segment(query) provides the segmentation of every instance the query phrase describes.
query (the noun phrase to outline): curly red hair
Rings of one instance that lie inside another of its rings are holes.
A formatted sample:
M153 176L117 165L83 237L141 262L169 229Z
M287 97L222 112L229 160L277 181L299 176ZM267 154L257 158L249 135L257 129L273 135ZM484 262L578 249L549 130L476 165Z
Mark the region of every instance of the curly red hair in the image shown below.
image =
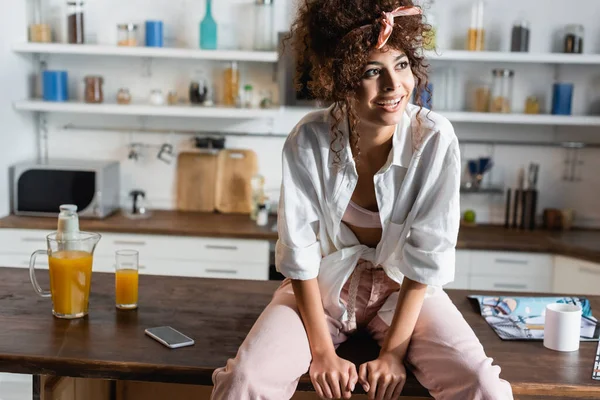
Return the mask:
M320 100L334 103L331 113L334 122L331 128L331 148L336 154L336 162L339 162L339 153L344 146L342 142L342 133L339 128L346 110L349 121L351 141L356 150L356 158L360 152L358 146L360 136L356 128L360 120L352 103L370 52L376 45L381 27L380 19L383 12L389 12L400 6L413 6L413 0L304 0L292 25L289 37L297 60L296 84L301 87L300 79L306 74L305 66L309 67L310 80L307 85L311 95ZM408 57L415 80L415 103L422 108L421 92L427 89L427 66L422 52L423 38L432 28L422 20L421 15L396 18L393 31L385 46L403 51Z

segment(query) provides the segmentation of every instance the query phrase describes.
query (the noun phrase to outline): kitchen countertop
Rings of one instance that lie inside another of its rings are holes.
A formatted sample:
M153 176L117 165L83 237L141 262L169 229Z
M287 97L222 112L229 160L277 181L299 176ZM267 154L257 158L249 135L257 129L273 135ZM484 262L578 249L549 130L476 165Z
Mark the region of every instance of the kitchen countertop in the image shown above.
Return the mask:
M259 227L246 215L233 214L199 213L159 210L155 210L151 218L144 220L131 220L118 213L101 220L80 219L80 226L82 230L106 232L177 235L269 240L273 241L277 240L277 233L273 228L276 222L276 216L271 216L266 227ZM568 256L593 262L600 263L600 230L575 230L563 232L553 232L540 230L532 231L523 231L488 225L466 226L460 228L457 246L458 249L536 252ZM0 228L35 229L43 229L52 230L56 229L56 219L45 217L27 217L11 215L0 219Z
M85 319L63 320L52 317L50 299L42 299L33 292L27 269L3 268L0 292L0 326L7 329L0 330L0 372L7 372L110 379L199 384L210 385L213 369L225 365L227 359L234 356L256 319L270 300L279 282L211 279L140 275L139 309L131 311L116 310L114 303L114 274L94 272L89 314ZM591 379L597 342L582 342L578 352L563 353L547 350L540 341L503 341L496 335L466 296L477 291L446 290L450 297L478 337L487 353L502 370L500 376L510 382L515 394L545 398L550 394L562 398L599 398L600 383ZM169 325L195 339L195 346L172 350L145 336L144 328ZM377 352L366 351L369 342L364 341L352 346L345 346L345 356L356 362L372 358ZM403 395L422 396L428 392L409 374ZM593 310L600 313L600 296L588 296ZM310 378L305 374L300 381L300 389L310 388ZM48 275L39 273L40 285L48 287Z
M251 220L248 215L236 214L226 214L199 212L185 212L162 210L154 210L151 218L134 220L124 216L119 212L101 220L80 218L80 229L85 231L126 233L216 237L247 239L277 240L277 232L272 228L276 222L276 217L271 216L267 225L263 227L257 226L255 221ZM39 229L56 230L57 219L53 217L31 217L10 215L0 219L0 228L33 229Z

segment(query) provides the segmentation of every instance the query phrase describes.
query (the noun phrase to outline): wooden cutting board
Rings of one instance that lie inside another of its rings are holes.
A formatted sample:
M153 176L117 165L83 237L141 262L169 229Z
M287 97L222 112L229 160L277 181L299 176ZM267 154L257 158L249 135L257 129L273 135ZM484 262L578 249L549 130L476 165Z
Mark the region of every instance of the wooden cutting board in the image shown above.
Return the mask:
M215 201L217 211L224 213L250 213L252 196L251 181L252 177L257 173L258 169L257 157L255 152L251 150L241 150L228 149L220 151L218 158L216 187L216 194Z
M177 163L177 209L181 211L198 211L213 212L215 209L215 191L217 174L218 154L204 151L179 152Z

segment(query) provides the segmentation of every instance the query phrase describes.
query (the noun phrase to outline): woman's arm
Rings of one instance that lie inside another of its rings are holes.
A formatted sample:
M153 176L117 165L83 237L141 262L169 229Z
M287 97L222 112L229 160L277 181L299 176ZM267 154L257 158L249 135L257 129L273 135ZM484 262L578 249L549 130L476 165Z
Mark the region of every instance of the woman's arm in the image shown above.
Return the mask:
M427 285L405 278L404 279L399 294L398 301L392 322L382 346L380 354L388 353L401 360L405 358L409 343L421 309L426 291Z
M354 364L337 356L328 327L317 280L316 278L308 280L291 280L298 308L306 330L312 356L312 360L309 372L312 381L319 396L323 398L340 398L349 399L358 379L356 368Z
M317 279L311 279L309 280L292 280L292 284L298 308L306 330L311 351L313 358L335 354L335 350L327 324L326 318L318 285Z

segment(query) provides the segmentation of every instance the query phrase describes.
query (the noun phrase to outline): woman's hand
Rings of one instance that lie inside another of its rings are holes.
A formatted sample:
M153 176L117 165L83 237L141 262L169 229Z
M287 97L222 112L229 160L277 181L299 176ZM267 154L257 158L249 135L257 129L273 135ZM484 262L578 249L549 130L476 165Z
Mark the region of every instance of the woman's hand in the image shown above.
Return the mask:
M351 362L341 358L334 353L318 356L314 356L310 366L309 373L312 382L318 395L322 398L327 399L350 399L355 386L358 380L356 366Z
M362 364L359 371L359 381L363 388L367 392L369 400L388 400L397 399L400 395L406 381L406 370L401 358L392 353L381 353L378 358L372 361Z

